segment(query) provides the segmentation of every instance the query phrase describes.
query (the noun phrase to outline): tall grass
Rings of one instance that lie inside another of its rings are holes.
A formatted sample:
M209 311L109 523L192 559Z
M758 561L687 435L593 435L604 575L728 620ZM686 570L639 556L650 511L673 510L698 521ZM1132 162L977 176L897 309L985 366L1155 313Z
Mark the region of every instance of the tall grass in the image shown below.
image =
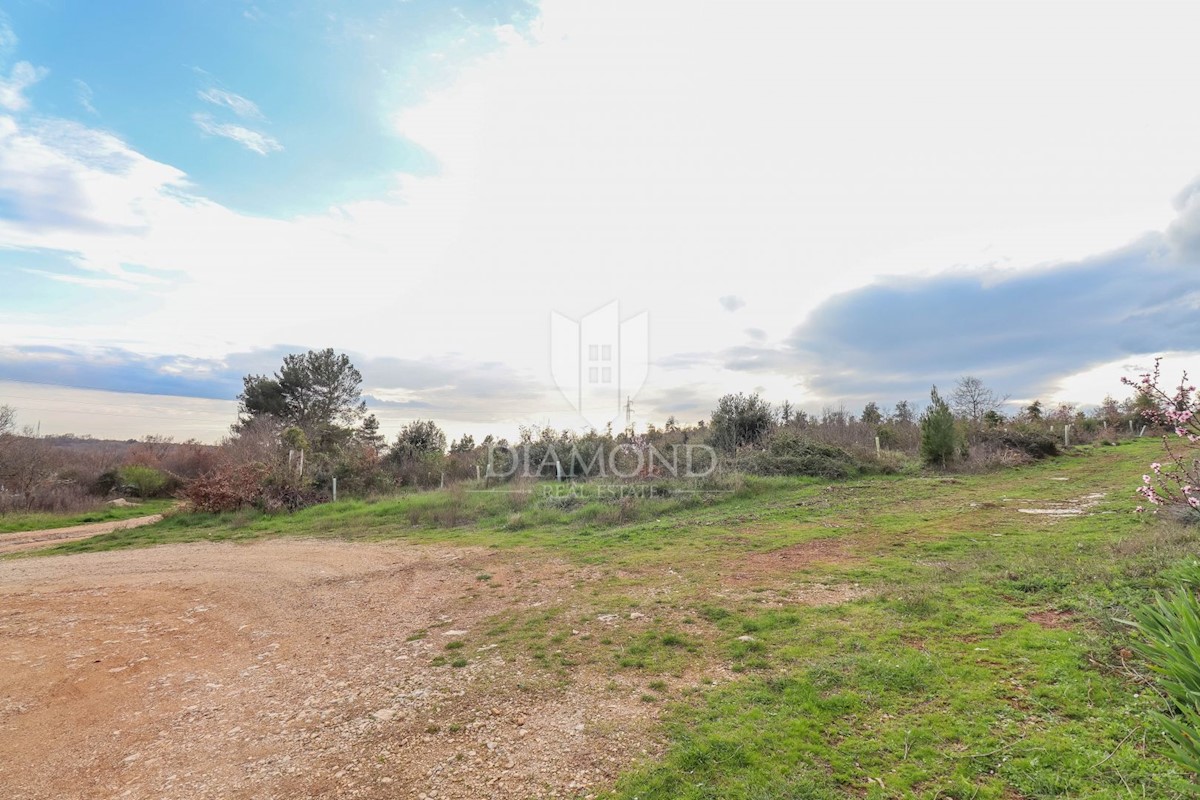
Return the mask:
M1137 645L1138 650L1159 677L1159 685L1169 701L1170 714L1155 714L1155 718L1165 731L1175 761L1193 772L1200 773L1200 598L1196 595L1200 586L1200 567L1193 567L1180 588L1166 596L1158 596L1154 602L1136 611L1131 624L1144 635Z

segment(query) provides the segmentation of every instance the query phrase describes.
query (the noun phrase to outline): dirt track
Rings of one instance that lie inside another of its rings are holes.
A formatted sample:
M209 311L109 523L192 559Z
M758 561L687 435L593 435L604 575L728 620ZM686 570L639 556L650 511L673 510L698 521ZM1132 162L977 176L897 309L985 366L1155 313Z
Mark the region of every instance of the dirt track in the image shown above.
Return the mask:
M63 542L79 540L115 531L155 524L163 519L162 515L156 514L117 521L87 524L78 526L0 534L0 554L51 546Z
M0 562L0 780L6 798L213 798L384 797L441 798L585 796L657 747L649 735L654 710L582 671L567 684L544 675L523 660L496 656L487 643L485 620L502 612L553 604L586 574L560 562L517 563L492 551L392 544L356 544L294 539L242 544L200 544ZM467 667L430 666L451 640L463 640ZM498 589L476 580L486 570Z

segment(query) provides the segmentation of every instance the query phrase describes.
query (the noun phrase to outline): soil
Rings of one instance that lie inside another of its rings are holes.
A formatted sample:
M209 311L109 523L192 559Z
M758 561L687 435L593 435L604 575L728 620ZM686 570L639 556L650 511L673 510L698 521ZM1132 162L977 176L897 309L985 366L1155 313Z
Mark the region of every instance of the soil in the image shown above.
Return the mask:
M612 574L599 567L482 548L285 538L237 544L207 542L0 562L0 763L4 798L397 798L438 799L588 797L612 787L617 776L663 751L660 703L646 701L644 681L587 661L566 670L534 662L533 656L494 643L496 622L567 604ZM863 595L860 586L815 582L808 569L855 559L843 540L827 537L714 565L711 599L773 606L839 604ZM670 570L646 589L644 613L574 615L574 635L604 638L613 626L648 630L683 576ZM700 663L668 681L674 688L731 679L723 664ZM14 534L3 546L45 544L46 537L78 536L78 529ZM91 535L138 521L89 525Z
M96 523L60 528L0 534L0 554L46 547L64 542L79 540L116 531L153 524L162 520L163 516L157 514L117 521Z
M554 677L517 656L502 657L486 641L487 620L500 613L557 602L588 574L555 560L521 561L489 550L289 539L240 544L206 543L0 562L0 780L6 798L506 798L587 796L611 785L617 775L662 749L654 735L657 706L638 701L638 690L582 668ZM468 660L466 667L430 664L437 655Z

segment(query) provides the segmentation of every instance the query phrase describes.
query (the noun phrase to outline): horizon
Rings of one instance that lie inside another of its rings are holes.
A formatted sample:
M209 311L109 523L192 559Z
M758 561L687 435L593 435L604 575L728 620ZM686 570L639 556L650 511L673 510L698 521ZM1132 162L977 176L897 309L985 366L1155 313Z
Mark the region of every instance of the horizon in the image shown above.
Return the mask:
M452 437L513 436L520 425L586 430L598 418L562 368L563 328L609 308L620 325L645 315L644 353L630 392L636 424L704 420L723 393L747 392L807 410L927 401L929 389L975 374L1017 408L1033 400L1094 406L1162 354L1167 374L1200 370L1200 299L1193 276L1200 261L1200 113L1184 101L1200 60L1189 39L1200 10L1164 2L1077 11L1073 4L740 4L735 8L566 1L439 4L359 0L329 12L322 4L226 1L198 8L135 2L114 10L66 0L56 4L6 4L0 12L0 400L45 434L127 439L151 434L217 442L234 422L242 376L276 372L284 354L331 347L349 355L364 377L363 394L389 438L414 418L433 419ZM620 400L602 411L623 427Z

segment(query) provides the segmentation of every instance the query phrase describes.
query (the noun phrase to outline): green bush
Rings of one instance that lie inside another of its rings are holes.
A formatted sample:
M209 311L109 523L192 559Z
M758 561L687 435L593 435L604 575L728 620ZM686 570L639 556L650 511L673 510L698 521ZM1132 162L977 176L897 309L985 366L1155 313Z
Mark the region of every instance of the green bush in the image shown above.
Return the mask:
M758 475L776 475L809 476L840 479L860 472L860 466L853 456L841 448L804 439L789 431L782 431L773 435L768 441L766 449L752 454L745 462L746 472Z
M138 465L130 465L119 468L118 473L120 483L126 492L143 499L159 496L165 492L172 481L171 476L161 471L151 467Z
M1181 766L1200 774L1200 600L1197 596L1197 588L1200 584L1200 569L1194 569L1193 574L1180 588L1167 597L1157 597L1155 602L1138 610L1130 624L1143 635L1135 647L1159 677L1159 685L1166 695L1169 703L1169 714L1156 714L1155 718L1162 726L1172 750L1170 754Z

